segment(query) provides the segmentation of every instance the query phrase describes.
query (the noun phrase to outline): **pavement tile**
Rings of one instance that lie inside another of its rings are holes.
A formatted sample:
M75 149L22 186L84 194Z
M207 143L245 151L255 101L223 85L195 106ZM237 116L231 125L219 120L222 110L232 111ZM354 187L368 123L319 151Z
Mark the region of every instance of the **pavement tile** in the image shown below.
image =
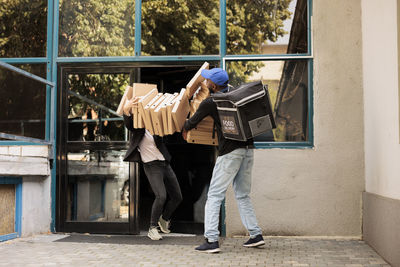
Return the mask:
M197 245L198 241L169 244L163 244L151 242L147 244L133 242L134 238L130 236L125 236L124 243L113 242L113 236L97 239L90 243L90 237L84 242L70 242L64 241L71 235L40 235L33 237L15 239L0 243L0 266L135 266L151 266L164 267L183 266L187 267L208 266L224 266L241 267L245 266L298 267L306 266L313 267L390 267L374 250L362 241L354 240L278 237L265 237L266 245L257 249L246 248L241 245L248 239L246 237L236 238L224 238L221 243L221 253L215 254L200 253L194 250ZM107 240L102 242L96 240Z

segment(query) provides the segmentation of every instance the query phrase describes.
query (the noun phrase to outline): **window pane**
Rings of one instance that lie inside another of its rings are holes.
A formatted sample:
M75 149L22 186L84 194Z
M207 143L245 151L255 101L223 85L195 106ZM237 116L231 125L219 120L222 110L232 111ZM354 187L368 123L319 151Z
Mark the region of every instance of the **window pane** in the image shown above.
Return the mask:
M0 114L0 132L34 138L45 139L46 97L46 85L12 71L0 67L0 104L2 111ZM42 64L33 64L31 65L14 65L17 67L25 70L40 77L45 78L46 74L46 65Z
M227 54L286 54L307 53L307 29L308 25L307 18L307 0L273 0L269 1L263 0L252 0L244 2L240 0L227 0Z
M287 60L285 61L228 61L226 66L230 79L230 84L236 87L242 83L260 80L267 85L276 122L277 128L273 130L273 133L265 134L256 137L254 141L274 141L278 142L293 141L309 141L308 132L308 88L309 84L308 79L308 60Z
M219 54L219 0L143 0L142 7L142 55L200 55Z
M18 0L6 1L0 1L0 57L8 58L15 57L46 57L47 8L47 0Z
M121 141L125 140L125 128L122 118L109 111L116 111L126 86L129 80L129 74L71 74L68 78L70 92L68 98L69 104L68 127L68 141ZM78 93L81 97L77 96L71 93Z
M116 1L110 0L89 0L85 1L77 0L60 0L60 18L59 41L59 56L68 57L114 56L134 56L134 14L135 0L120 0Z
M122 161L126 151L122 150L82 150L78 151L70 151L67 156L68 161L67 208L67 221L86 221L109 222L128 222L129 214L129 163Z

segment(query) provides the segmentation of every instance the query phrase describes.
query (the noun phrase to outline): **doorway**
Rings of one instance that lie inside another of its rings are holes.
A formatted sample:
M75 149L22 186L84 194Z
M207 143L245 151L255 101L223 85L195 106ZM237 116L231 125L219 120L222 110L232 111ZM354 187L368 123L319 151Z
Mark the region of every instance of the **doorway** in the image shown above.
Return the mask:
M164 93L179 92L190 80L204 62L169 63L89 64L69 64L59 66L58 110L59 118L57 130L59 138L57 142L57 231L72 232L138 234L148 229L149 225L151 207L154 197L141 164L125 162L122 160L128 145L128 133L123 124L123 119L115 114L125 85L136 82L157 84L158 91ZM202 234L203 228L205 199L216 156L216 148L212 146L187 144L179 132L164 138L172 158L171 165L177 176L183 196L183 201L172 217L172 232Z

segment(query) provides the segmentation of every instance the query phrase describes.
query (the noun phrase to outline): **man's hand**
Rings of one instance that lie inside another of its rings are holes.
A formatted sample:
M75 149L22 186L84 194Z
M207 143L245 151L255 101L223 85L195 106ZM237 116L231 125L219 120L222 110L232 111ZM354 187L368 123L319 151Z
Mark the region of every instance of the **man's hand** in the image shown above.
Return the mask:
M126 101L124 107L123 106L123 111L125 115L129 116L131 115L132 107L138 104L139 97L135 96L133 99L129 100Z
M187 131L183 129L182 130L182 136L184 140L187 140Z

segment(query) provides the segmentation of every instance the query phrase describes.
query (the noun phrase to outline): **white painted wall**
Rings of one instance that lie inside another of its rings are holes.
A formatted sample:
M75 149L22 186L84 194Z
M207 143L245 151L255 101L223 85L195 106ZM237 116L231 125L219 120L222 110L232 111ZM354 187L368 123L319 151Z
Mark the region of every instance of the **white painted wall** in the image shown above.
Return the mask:
M331 236L361 236L362 194L365 188L364 179L364 134L362 61L361 10L361 1L337 0L319 0L313 2L314 84L314 123L315 149L260 149L255 151L255 164L253 170L252 198L259 223L265 234ZM226 218L227 235L246 234L245 230L241 223L234 198L231 191L227 198Z
M30 146L0 146L0 175L5 176L16 176L33 175L46 176L50 175L50 169L48 157L49 153L49 149L48 146L41 146L34 145Z
M397 7L396 0L362 0L362 23L363 45L363 84L364 88L365 154L366 191L372 193L395 199L400 199L400 170L399 115L398 63L397 36Z

